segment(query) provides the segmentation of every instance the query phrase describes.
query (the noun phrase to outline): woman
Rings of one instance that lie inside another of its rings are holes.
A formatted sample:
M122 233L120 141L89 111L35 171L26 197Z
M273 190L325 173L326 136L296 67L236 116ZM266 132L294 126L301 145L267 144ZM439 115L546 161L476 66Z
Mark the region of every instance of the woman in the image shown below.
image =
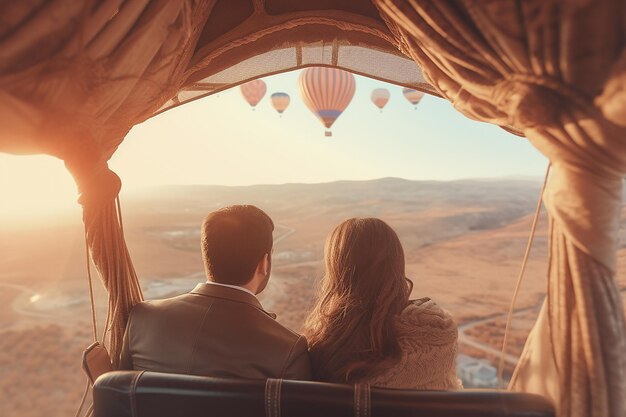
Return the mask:
M398 388L433 389L443 390L461 388L456 373L457 328L451 316L427 298L409 302L412 284L405 276L404 252L396 233L382 220L374 218L352 218L338 225L327 239L325 250L326 270L318 302L306 321L304 331L309 343L314 378L321 381L350 383L367 382L374 386Z

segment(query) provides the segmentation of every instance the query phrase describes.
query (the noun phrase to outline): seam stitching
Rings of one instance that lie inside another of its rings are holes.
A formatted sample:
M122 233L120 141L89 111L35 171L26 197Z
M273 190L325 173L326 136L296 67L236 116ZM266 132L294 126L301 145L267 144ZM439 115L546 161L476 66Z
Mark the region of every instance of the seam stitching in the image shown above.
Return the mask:
M270 395L271 384L271 380L269 377L266 381L265 392L265 409L266 415L267 417L271 417Z
M281 416L281 399L282 379L277 380L276 397L276 416L279 417Z
M207 308L205 311L201 322L197 329L192 350L189 360L189 363L187 369L187 374L193 374L191 372L194 360L194 356L196 352L201 330L203 327L209 312L211 311L216 301L213 301Z
M354 394L355 410L354 408L355 417L360 417L360 394L359 385L355 383L354 390Z
M292 355L299 341L303 338L301 334L296 341L292 346L290 350L280 375L281 378L284 378L288 366L292 358Z

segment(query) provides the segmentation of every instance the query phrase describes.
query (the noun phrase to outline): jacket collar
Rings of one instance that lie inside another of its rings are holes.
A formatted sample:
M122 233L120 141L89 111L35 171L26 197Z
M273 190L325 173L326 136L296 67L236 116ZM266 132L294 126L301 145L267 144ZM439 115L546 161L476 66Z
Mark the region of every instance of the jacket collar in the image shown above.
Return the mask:
M265 311L257 298L253 295L238 289L204 283L199 283L191 292L191 294L196 294L211 297L215 297L243 303L251 305L262 311L270 317L275 318L274 314Z

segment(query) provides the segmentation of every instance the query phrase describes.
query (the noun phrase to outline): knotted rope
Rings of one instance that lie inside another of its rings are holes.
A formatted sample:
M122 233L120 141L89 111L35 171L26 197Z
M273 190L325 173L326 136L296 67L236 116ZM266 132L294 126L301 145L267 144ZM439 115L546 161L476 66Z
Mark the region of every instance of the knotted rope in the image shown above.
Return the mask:
M92 260L108 293L108 309L105 328L102 337L103 345L110 332L109 350L114 368L118 368L125 327L132 307L143 299L142 293L134 267L125 242L118 194L121 188L121 182L118 176L108 168L106 162L91 164L83 162L77 164L66 161L66 165L75 177L80 195L79 202L82 206L86 240ZM94 339L97 340L95 309L92 313Z

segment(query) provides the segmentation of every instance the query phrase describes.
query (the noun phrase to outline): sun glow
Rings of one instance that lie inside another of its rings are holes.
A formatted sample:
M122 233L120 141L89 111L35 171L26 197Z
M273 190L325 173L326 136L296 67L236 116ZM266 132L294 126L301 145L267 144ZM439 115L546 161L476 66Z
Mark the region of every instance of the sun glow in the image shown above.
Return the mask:
M0 223L22 223L39 219L45 219L50 216L55 215L79 212L80 208L77 202L77 191L73 179L66 169L62 161L52 157L37 155L33 156L11 155L0 153Z

